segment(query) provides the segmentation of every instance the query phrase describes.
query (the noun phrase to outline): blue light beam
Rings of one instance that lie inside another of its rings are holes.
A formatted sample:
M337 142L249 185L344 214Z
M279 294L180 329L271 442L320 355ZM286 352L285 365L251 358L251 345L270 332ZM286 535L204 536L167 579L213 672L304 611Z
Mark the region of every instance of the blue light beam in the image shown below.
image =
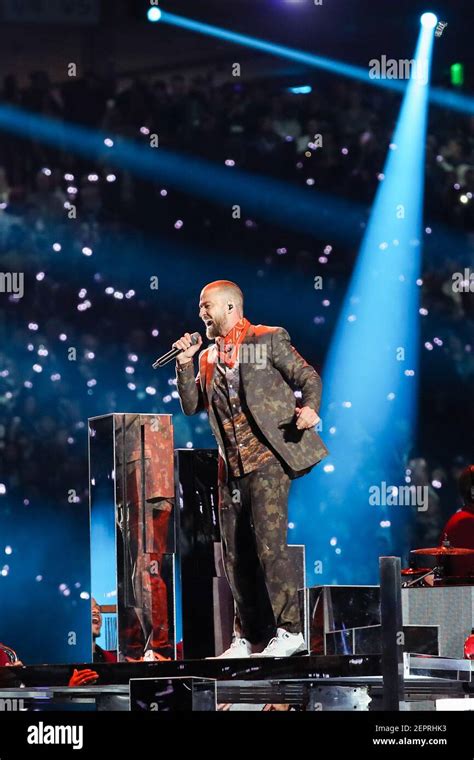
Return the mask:
M285 182L271 179L235 168L229 168L201 159L180 154L161 147L155 149L125 138L114 136L113 147L105 148L105 141L111 134L37 115L14 106L0 105L0 130L19 135L88 157L98 159L108 166L118 166L169 188L175 188L231 209L236 206L240 206L243 219L265 221L319 238L330 234L332 241L346 243L360 230L361 219L365 218L364 206L319 192L314 188L303 189Z
M405 464L415 433L419 339L419 286L424 178L424 152L427 118L428 83L433 41L433 28L422 26L414 59L429 62L424 82L413 79L409 82L384 170L385 177L379 188L326 363L322 405L323 436L332 454L304 480L295 482L291 505L297 515L292 518L305 534L312 583L377 583L379 555L393 550L397 540L395 532L416 515L416 506L399 506L371 505L369 488L405 485ZM318 527L308 540L308 525ZM319 519L314 518L314 511L319 509Z
M279 57L295 61L314 68L319 68L338 75L359 80L369 84L386 88L402 93L406 91L406 82L398 79L380 78L374 78L370 76L369 69L340 61L302 51L282 45L270 42L174 14L162 11L160 22L169 24L193 32L214 37L228 42L247 47ZM431 103L443 107L472 114L474 113L474 98L438 88L433 88L429 96Z

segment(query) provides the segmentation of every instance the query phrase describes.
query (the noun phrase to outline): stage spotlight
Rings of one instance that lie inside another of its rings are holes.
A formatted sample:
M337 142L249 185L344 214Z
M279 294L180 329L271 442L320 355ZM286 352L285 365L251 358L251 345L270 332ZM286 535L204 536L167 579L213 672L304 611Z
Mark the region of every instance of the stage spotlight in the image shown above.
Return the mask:
M162 15L162 12L158 7L154 6L150 7L147 13L148 20L151 22L156 22L160 20Z
M309 85L304 85L300 86L294 86L287 88L289 89L287 90L293 94L310 94L312 91L312 87Z
M420 19L421 25L426 28L432 29L436 26L438 21L437 17L434 13L430 12L425 12Z

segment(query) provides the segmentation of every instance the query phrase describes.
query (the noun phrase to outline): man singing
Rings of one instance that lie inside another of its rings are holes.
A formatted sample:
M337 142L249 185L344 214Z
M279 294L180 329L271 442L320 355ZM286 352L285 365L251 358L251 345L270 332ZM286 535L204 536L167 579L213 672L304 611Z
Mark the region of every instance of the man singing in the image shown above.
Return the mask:
M288 656L306 651L302 630L295 571L289 558L287 542L288 496L291 479L302 476L329 453L314 428L317 422L321 395L321 378L292 346L285 328L251 324L243 315L243 293L234 282L219 280L206 285L200 294L199 315L205 324L207 338L216 340L199 354L199 370L195 379L193 357L202 345L202 338L193 346L189 332L172 345L183 350L177 357L177 387L183 412L188 416L206 409L219 452L218 476L220 528L225 571L235 602L234 634L231 646L219 657ZM274 620L271 635L262 626L261 605L257 590L257 572L262 572ZM302 404L297 408L294 390L300 390Z

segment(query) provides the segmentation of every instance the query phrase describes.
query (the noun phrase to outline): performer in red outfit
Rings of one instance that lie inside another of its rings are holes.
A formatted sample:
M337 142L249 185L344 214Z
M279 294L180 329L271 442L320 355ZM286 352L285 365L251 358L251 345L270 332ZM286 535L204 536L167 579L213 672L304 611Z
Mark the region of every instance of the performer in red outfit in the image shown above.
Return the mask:
M93 662L117 662L117 655L115 651L111 650L103 650L100 646L96 644L96 639L100 637L103 619L101 610L96 600L92 597L92 625L93 647Z
M96 639L100 637L103 619L100 607L95 599L92 597L92 627L93 649L93 661L102 663L113 662L117 662L117 656L115 651L104 650L96 644ZM97 682L98 676L97 672L91 669L74 669L73 673L69 681L69 686L81 686L89 684L93 684Z
M444 527L440 540L440 544L447 539L452 547L474 549L474 465L470 465L464 469L459 478L459 487L463 502L463 507L454 514L453 514ZM469 557L456 557L455 563L456 567L456 574L462 576L474 576L474 563L473 558Z
M469 465L462 472L459 479L459 487L464 506L453 515L451 517L446 524L441 537L442 542L446 537L451 545L455 547L474 549L474 465Z

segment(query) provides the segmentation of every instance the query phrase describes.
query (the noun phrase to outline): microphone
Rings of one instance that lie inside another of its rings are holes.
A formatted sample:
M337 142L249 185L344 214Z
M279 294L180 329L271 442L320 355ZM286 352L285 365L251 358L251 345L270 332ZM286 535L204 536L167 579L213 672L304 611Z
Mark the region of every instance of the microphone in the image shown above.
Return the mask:
M174 359L181 353L185 350L181 348L173 348L155 361L152 366L154 370L165 365ZM200 334L196 332L191 335L191 344L196 345L199 341Z

